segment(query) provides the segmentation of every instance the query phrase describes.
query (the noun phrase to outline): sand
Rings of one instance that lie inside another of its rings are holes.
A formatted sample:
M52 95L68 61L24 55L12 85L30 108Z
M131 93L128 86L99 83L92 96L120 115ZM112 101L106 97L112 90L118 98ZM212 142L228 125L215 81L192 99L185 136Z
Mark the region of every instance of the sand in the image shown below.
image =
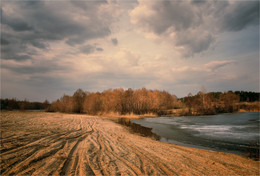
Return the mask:
M1 112L1 175L88 175L259 175L259 162L233 154L223 153L179 146L156 141L149 138L130 133L128 129L106 118L83 115L54 113L36 112Z

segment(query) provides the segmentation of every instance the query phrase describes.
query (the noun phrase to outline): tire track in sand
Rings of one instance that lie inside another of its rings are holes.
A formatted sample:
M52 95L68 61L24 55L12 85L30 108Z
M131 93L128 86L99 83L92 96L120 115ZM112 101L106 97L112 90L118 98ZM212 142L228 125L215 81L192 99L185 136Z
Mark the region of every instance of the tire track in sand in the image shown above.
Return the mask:
M78 158L76 156L76 159L77 160L73 159L74 152L75 153L78 146L83 140L93 133L93 130L90 131L86 133L88 134L86 134L80 137L70 151L68 155L68 157L64 163L61 169L60 175L67 175L68 172L69 174L69 170L75 171L76 170Z
M1 137L2 146L4 146L5 152L0 154L1 160L0 164L1 170L1 175L76 175L80 176L89 175L229 175L258 175L259 171L258 163L251 160L230 154L224 154L213 152L209 152L197 149L181 150L185 147L174 147L174 145L165 144L142 137L131 134L123 127L115 123L104 118L83 115L52 113L24 113L2 112L1 117L5 125L0 129L3 134ZM23 146L19 146L22 139L24 139ZM199 172L194 171L195 168L200 168ZM176 151L176 155L171 153ZM232 157L232 162L228 160ZM18 146L15 148L11 147Z
M120 155L115 154L111 149L110 147L106 147L105 143L105 139L103 139L104 135L103 136L99 135L98 134L97 141L100 146L101 146L101 150L102 149L100 154L107 155L109 155L116 159L119 163L120 162L126 166L126 168L130 170L130 172L134 173L136 175L144 175L144 174L140 169L130 162L122 157L120 157ZM101 160L99 161L100 163L103 167L104 169L104 164L102 164L103 161ZM107 175L109 175L108 173Z

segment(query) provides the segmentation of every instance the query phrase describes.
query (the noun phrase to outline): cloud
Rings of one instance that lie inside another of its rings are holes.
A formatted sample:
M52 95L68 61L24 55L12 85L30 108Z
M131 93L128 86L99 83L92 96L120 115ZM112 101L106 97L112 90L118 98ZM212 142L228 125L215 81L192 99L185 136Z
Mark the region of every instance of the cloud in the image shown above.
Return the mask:
M139 66L140 55L137 53L128 49L123 48L121 49L120 49L112 55L107 55L106 53L90 54L86 56L79 58L79 56L72 56L67 60L76 60L77 58L77 62L74 62L70 63L71 69L77 76L75 77L83 77L84 79L84 76L79 76L77 75L104 73L110 73L122 75L129 74L133 75L140 71L136 70L137 68L141 71L142 70Z
M182 85L195 85L195 83L198 87L196 88L197 90L200 86L205 85L205 86L215 84L215 82L221 83L222 82L228 80L232 82L240 73L234 74L232 70L236 69L237 65L235 65L236 61L232 60L225 60L219 61L215 60L217 61L211 61L207 63L200 65L189 65L171 68L171 75L174 75L174 79L172 79L172 83L179 86ZM231 67L231 64L235 64L233 65Z
M55 61L49 60L51 61L41 61L43 60L35 61L27 60L23 62L12 60L2 60L1 64L1 68L4 69L8 70L14 73L21 75L21 74L28 75L33 75L37 74L40 75L44 73L49 73L53 71L51 70L55 70L56 72L61 70L65 70L68 68L58 65Z
M102 48L98 48L100 47L96 48L97 49L95 50L100 52L105 50Z
M220 68L230 64L235 63L235 61L231 60L225 60L221 61L213 61L206 64L205 63L205 67L213 71L214 71Z
M89 54L94 53L96 51L100 52L104 50L103 48L97 47L95 45L91 45L90 44L82 46L81 46L79 50L80 50L80 53Z
M111 57L111 61L113 60L113 61L118 67L118 69L123 70L127 69L127 70L131 69L136 66L138 66L138 63L140 59L140 57L139 53L135 53L135 52L128 49L123 49L119 51L113 56L113 59Z
M53 100L60 97L64 93L70 94L78 88L91 91L102 91L106 89L122 87L140 88L144 86L150 89L163 89L179 95L184 95L193 90L198 91L202 85L213 89L228 85L233 89L247 84L255 88L260 76L249 76L257 73L259 60L258 47L259 31L256 32L258 21L257 16L258 2L224 1L198 1L194 0L182 1L151 1L129 2L118 5L113 0L83 1L68 0L64 1L38 1L3 1L0 10L2 15L1 28L1 66L3 91L2 95L6 97L28 98L43 97ZM206 51L217 44L220 44L210 54L214 53L214 58L209 61L210 57ZM198 58L197 60L181 59L181 56ZM121 7L124 11L123 15L119 15ZM257 53L253 56L247 54L252 52ZM240 63L242 58L246 58L244 63ZM156 42L150 42L152 37ZM253 60L258 62L248 64ZM245 70L242 75L241 69ZM205 53L197 56L198 53ZM227 58L231 60L222 60Z
M9 43L7 40L2 37L1 38L1 45L8 45Z
M72 47L83 44L88 41L95 39L103 38L108 36L112 33L110 29L116 17L116 13L110 14L110 10L117 7L113 2L99 1L64 1L60 2L42 1L30 1L12 2L4 1L1 10L2 16L1 20L2 30L2 37L1 44L2 42L1 49L3 54L2 59L6 59L21 60L30 59L28 52L30 50L34 47L41 50L51 49L50 47L52 42L61 41ZM34 50L35 52L39 52L39 50Z
M3 83L2 90L2 96L8 97L27 98L37 98L52 95L51 98L56 97L73 88L75 89L76 81L80 79L82 84L82 82L88 82L82 78L77 77L80 71L84 73L85 67L76 68L74 63L84 60L88 63L86 54L90 55L95 52L100 53L104 50L102 45L99 42L103 39L109 38L112 28L118 17L119 12L117 4L111 1L53 1L48 1L39 0L35 1L2 1L0 10L1 16L1 71L2 75L1 82ZM88 69L97 70L94 65L89 64Z
M144 1L140 1L139 6L132 10L130 14L132 18L132 22L142 28L148 31L151 31L157 34L163 34L169 30L180 31L186 29L195 25L199 19L195 13L194 8L189 8L191 7L189 1L149 1L151 2Z
M81 52L87 54L93 53L96 49L96 47L91 45L85 45L87 46L82 46L80 49Z
M13 30L18 31L29 31L34 29L30 26L29 25L29 24L24 21L19 19L15 19L14 17L14 19L10 17L11 18L3 18L2 20L2 24L5 24L11 27Z
M54 67L46 66L48 67L38 66L28 66L16 67L8 66L4 66L1 68L6 68L15 72L19 74L26 74L41 73L46 73L52 70L53 68Z
M178 33L175 38L175 45L182 54L182 55L186 57L193 56L194 54L202 52L208 49L210 46L215 40L214 34L213 34L208 31L203 30L199 30L187 29L188 30L178 32Z
M225 13L223 17L222 25L222 29L225 30L234 31L238 31L243 29L250 25L259 25L259 1L242 1L238 3L236 3L230 7L230 10Z
M129 14L131 18L131 23L138 27L141 31L155 35L163 41L167 41L184 56L187 57L206 51L214 44L219 34L228 31L237 31L242 30L251 25L259 25L259 1L253 1L198 1L139 1L139 3Z
M112 38L111 41L114 46L117 46L118 44L118 40L116 38Z

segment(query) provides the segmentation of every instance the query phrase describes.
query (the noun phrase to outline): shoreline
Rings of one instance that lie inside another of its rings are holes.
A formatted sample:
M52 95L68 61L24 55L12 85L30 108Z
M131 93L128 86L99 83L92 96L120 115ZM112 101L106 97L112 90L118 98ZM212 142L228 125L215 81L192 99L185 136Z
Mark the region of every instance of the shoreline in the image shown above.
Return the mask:
M138 119L146 117L173 117L198 116L217 115L221 114L225 114L225 112L223 113L209 114L199 115L195 114L191 115L175 114L159 115L152 113L140 114L142 115L132 113L130 114L124 114L124 115L117 113L112 112L110 113L103 113L95 115L88 114L84 113L73 113L55 112L50 112L46 110L42 109L38 110L26 110L14 109L12 110L0 109L0 112L40 112L51 113L55 113L74 114L83 115L94 116L105 117L111 119L125 118L130 119ZM251 110L239 109L238 111L230 112L226 112L232 114L238 113L255 112L259 112L260 114L260 110Z
M202 149L210 151L214 151L218 152L235 154L243 157L251 159L255 161L259 161L259 156L253 151L249 151L253 153L247 153L239 151L231 150L230 151L228 150L212 148L204 146L201 146L193 144L188 144L181 142L176 141L173 139L167 139L164 137L152 132L153 128L150 128L134 122L131 120L135 120L134 119L122 118L118 118L117 120L113 119L112 121L113 121L127 128L131 133L139 135L145 137L151 138L151 139L165 143L181 146L199 149ZM146 117L142 117L141 119L144 118Z
M144 114L140 115L131 113L132 114L128 114L122 115L118 113L107 113L96 115L97 116L101 116L113 119L123 118L132 119L139 119L147 117L177 117L196 116L200 116L215 115L226 114L225 112L223 113L209 114L205 114L201 115L195 114L191 115L183 114L178 113L174 114L159 115L152 113ZM254 112L259 112L260 114L260 110L248 110L240 109L237 111L231 112L227 112L231 114L239 113Z
M229 113L232 114L239 113L254 112L260 112L260 110L250 110L240 109L237 111L231 112L227 112L212 114L187 114L189 115L185 114L173 114L159 115L162 117L175 117L190 116L201 116L216 115ZM140 116L140 118L145 117L149 117L147 116Z
M72 174L79 175L115 175L119 174L128 175L259 175L259 161L255 161L238 155L205 150L181 146L165 143L131 133L127 128L112 121L107 117L101 117L84 115L40 112L1 112L1 119L1 172L2 175L68 175Z

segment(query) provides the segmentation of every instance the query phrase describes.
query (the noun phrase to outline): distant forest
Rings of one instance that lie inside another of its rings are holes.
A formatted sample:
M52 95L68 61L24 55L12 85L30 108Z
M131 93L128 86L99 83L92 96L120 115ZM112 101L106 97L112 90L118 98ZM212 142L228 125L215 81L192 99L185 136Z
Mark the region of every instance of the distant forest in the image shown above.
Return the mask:
M12 99L1 99L1 110L33 110L45 110L49 108L50 104L47 100L42 103L43 102L30 102L27 100L25 100L21 101L14 98Z
M205 93L200 91L200 92L193 96L190 94L182 99L182 101L185 105L186 109L183 115L207 115L221 113L225 113L249 111L260 111L260 97L260 93L251 92L239 91L230 91L222 93L223 92L215 92Z
M121 114L132 114L130 113L141 115L150 113L160 115L199 115L214 114L228 112L235 112L241 109L246 111L259 110L259 93L239 91L234 92L230 91L222 93L223 92L213 92L207 93L204 91L200 91L194 96L190 94L183 98L179 99L175 96L165 91L153 90L148 90L145 88L135 90L131 89L120 89L107 90L101 93L100 92L92 93L83 91L79 89L71 96L65 95L51 105L48 110L56 112L55 111L71 113L83 113L95 115L101 114L112 113L110 112ZM257 102L252 104L248 102Z
M179 99L175 96L165 91L153 90L148 90L145 88L135 90L130 88L126 90L120 88L118 89L108 90L101 92L86 92L80 89L77 90L72 96L64 95L59 99L50 104L47 100L42 103L37 102L19 101L15 99L1 99L1 109L4 110L21 109L19 110L42 109L51 112L80 113L84 113L92 115L99 115L103 114L114 113L123 115L128 114L135 114L139 115L151 113L158 115L204 115L230 112L245 111L259 111L260 93L240 91L216 92L212 92L206 93L206 91L200 91L195 95L189 94L188 96Z

